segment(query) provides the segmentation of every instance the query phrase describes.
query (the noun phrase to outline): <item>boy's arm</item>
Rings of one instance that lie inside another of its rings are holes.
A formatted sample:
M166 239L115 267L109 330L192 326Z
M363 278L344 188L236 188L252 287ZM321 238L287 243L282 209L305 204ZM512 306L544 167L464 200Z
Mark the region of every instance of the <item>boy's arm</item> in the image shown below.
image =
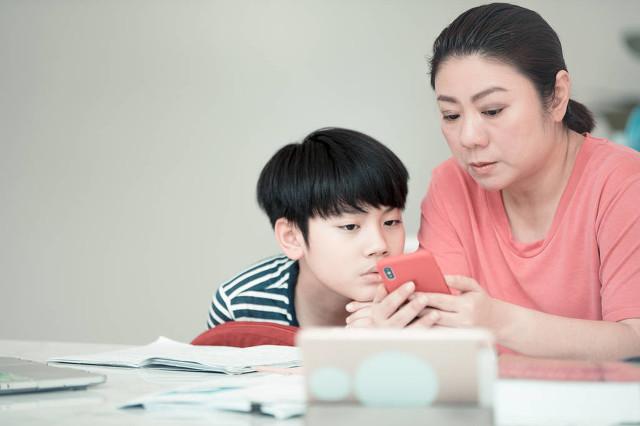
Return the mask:
M220 286L215 293L212 299L212 302L209 309L207 325L211 328L224 323L234 321L234 320L228 297L225 293L223 286Z

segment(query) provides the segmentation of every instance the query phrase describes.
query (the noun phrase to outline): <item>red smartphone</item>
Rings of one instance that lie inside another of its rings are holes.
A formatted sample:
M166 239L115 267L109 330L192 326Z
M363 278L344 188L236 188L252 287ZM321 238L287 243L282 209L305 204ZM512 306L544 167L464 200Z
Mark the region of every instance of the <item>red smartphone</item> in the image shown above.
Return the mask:
M412 253L386 257L377 262L377 270L383 280L386 290L390 293L406 282L413 281L417 292L445 293L449 294L451 293L446 283L443 275L432 254L426 250L419 250Z

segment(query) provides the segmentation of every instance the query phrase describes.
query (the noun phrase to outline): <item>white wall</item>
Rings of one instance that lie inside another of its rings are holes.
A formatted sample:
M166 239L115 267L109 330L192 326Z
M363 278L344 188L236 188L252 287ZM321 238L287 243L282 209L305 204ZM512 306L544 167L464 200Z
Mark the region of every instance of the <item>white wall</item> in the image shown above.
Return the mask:
M347 126L372 134L392 148L407 165L412 176L406 218L409 233L418 230L419 203L428 182L430 169L449 155L439 132L435 103L428 83L426 59L436 34L452 19L477 1L302 1L298 0L158 1L0 0L0 338L66 340L143 344L160 334L187 341L204 329L209 299L219 283L253 261L276 252L268 222L254 202L254 187L260 168L277 148L325 125ZM640 95L640 63L623 50L619 30L639 26L639 1L575 1L522 2L539 11L558 30L574 80L574 98L597 104L628 94Z

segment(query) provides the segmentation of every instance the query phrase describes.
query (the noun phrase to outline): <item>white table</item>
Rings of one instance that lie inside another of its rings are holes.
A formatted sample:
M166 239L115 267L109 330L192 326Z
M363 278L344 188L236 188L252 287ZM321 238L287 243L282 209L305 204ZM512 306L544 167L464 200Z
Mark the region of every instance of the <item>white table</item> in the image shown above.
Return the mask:
M293 426L305 424L300 418L281 421L265 416L254 414L219 412L193 414L183 413L150 412L142 409L131 409L123 410L116 407L143 395L170 389L205 379L210 378L212 373L181 372L146 369L130 369L82 366L77 367L69 366L107 375L106 383L90 387L86 390L46 392L0 396L0 425L87 425L91 426L108 425L169 425L173 424L190 425L281 425ZM44 362L50 357L77 354L87 354L127 348L123 345L87 344L72 343L0 340L0 356L16 356L26 359Z
M312 410L310 417L279 420L258 414L222 412L156 412L139 409L118 410L120 405L146 394L167 390L210 378L212 373L179 372L147 369L128 369L82 366L75 367L108 375L106 383L78 391L66 391L0 396L0 425L91 425L211 425L264 426L279 425L286 426L335 424L376 426L389 424L389 410L354 407L332 407ZM607 401L574 401L573 409L553 405L553 394L563 391L552 382L535 383L515 380L497 382L495 420L500 426L531 424L560 425L578 424L583 425L608 425L616 423L606 420L607 416L576 421L566 419L572 412L579 413L581 408L598 404L607 411L615 413L615 405L621 399L638 398L638 413L640 413L640 384L631 384ZM122 345L0 340L0 356L14 356L42 362L53 356L88 354L126 348ZM405 424L471 424L478 425L487 417L485 411L471 409L450 408L428 411L424 409L406 410L398 416L392 415L394 426Z

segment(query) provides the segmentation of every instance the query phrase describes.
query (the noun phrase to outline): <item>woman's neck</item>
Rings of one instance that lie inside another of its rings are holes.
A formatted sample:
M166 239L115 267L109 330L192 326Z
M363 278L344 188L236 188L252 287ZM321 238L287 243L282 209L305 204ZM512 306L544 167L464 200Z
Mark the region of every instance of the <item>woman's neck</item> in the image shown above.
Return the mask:
M556 146L548 157L549 161L534 174L515 186L502 190L502 199L511 228L513 238L520 242L531 242L544 239L551 227L562 196L571 176L579 149L585 137L573 131L563 131L556 134Z
M337 293L318 280L302 258L299 262L299 274L295 289L295 296L294 301L298 322L301 327L318 326L344 326L346 323L346 318L348 314L345 307L351 300Z

